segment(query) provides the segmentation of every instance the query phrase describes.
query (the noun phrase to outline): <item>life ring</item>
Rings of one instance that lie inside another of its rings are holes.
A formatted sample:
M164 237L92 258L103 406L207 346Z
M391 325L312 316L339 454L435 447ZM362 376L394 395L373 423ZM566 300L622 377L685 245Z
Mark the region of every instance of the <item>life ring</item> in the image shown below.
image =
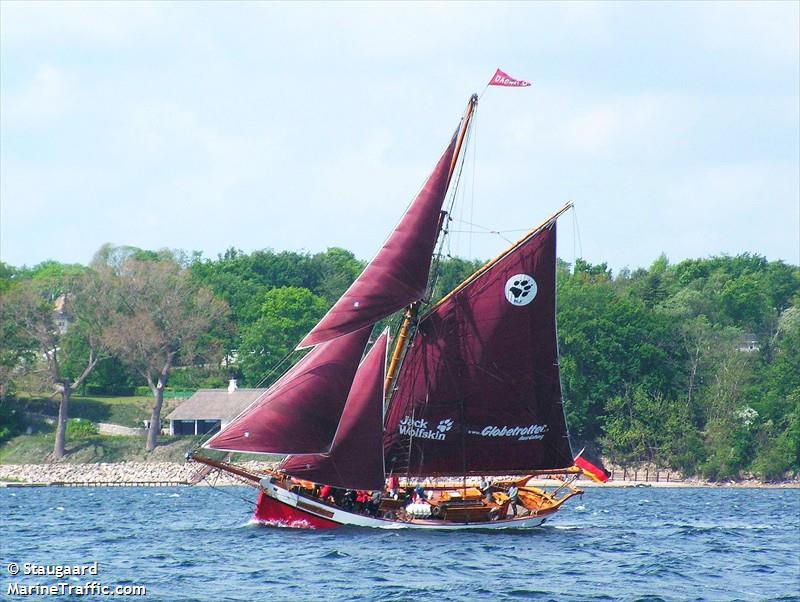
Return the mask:
M441 508L437 505L438 506L433 506L431 510L431 516L434 518L438 518L440 517L442 512Z
M498 507L494 507L490 509L489 513L489 517L491 521L498 520L500 517L500 512Z

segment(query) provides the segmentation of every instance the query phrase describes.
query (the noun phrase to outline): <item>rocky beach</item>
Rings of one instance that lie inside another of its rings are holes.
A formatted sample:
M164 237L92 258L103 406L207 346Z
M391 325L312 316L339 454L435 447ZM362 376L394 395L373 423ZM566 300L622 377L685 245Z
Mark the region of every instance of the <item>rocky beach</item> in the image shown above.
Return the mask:
M151 485L241 485L241 481L226 474L212 471L206 479L199 479L203 466L194 463L125 461L116 463L82 463L0 464L0 485L77 485L98 486ZM764 483L754 479L738 481L712 482L697 478L689 478L680 480L658 481L611 480L603 484L598 484L586 479L580 479L576 484L579 488L592 487L652 487L661 488L706 487L771 488L800 488L800 481L794 480L776 483ZM275 463L252 461L238 464L249 471L259 473L274 467ZM552 481L536 481L542 485L552 485Z
M126 485L139 485L146 486L150 484L169 485L184 485L195 484L196 478L204 467L194 463L161 462L139 462L127 461L116 463L89 463L81 464L61 463L39 464L0 464L0 483L56 485L66 484L105 485L109 486ZM209 478L196 484L240 485L241 481L224 474L212 474ZM241 467L254 472L262 472L274 464L253 461L241 463Z

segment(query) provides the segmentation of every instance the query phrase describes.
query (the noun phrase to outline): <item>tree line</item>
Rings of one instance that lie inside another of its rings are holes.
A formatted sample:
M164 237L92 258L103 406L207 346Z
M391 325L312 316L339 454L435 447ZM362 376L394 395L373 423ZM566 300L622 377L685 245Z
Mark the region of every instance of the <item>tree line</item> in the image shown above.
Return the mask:
M800 468L800 269L780 261L769 262L756 254L683 261L671 266L663 255L647 269L624 270L614 278L605 264L593 265L578 259L573 267L561 262L558 272L558 319L563 385L568 419L574 440L598 447L609 459L622 464L642 462L679 469L686 475L700 474L715 480L737 478L745 470L769 480Z
M800 274L798 267L750 254L683 261L672 266L663 255L648 268L614 274L604 265L577 260L573 266L559 260L557 312L563 393L574 447L587 445L618 464L646 462L716 479L735 478L747 470L769 480L800 468ZM165 387L223 386L230 377L249 387L267 385L288 367L287 355L364 268L350 251L334 247L322 253L229 250L214 259L179 252L103 246L88 266L47 262L31 268L0 265L0 393L11 396L25 375L33 374L61 400L54 455L64 455L64 428L71 394L78 390L112 393L147 385L153 398L147 449L155 448ZM479 267L480 262L447 257L441 261L431 300L436 300Z

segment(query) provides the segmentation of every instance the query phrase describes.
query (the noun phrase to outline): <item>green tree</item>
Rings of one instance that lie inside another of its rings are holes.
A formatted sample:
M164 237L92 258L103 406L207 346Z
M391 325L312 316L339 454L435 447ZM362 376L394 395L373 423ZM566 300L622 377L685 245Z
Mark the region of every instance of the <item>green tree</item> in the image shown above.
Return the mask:
M0 287L0 402L6 401L6 396L14 389L14 377L23 371L25 365L35 362L37 356L38 342L30 331L20 327L19 320L19 304L27 299L19 293L10 293L14 283L10 278Z
M791 305L782 313L773 343L774 348L767 361L762 361L756 368L757 373L749 393L749 404L759 413L760 429L756 436L756 451L752 469L763 478L770 479L778 478L789 470L800 471L800 309Z
M625 463L647 461L658 465L678 468L686 474L693 474L703 456L702 438L693 421L688 404L666 399L662 395L649 393L644 387L638 386L611 400L607 406L608 418L604 428L604 446L613 461Z
M576 262L576 270L571 274L565 264L560 264L557 276L559 302L557 312L562 381L568 419L572 434L581 442L591 442L601 434L606 415L606 403L613 398L624 394L627 389L639 385L666 397L675 397L675 385L683 365L683 356L673 324L666 316L650 311L642 302L617 295L611 282L610 274L604 265L592 266L583 262Z
M1 261L0 262L0 294L10 289L17 274L17 270L11 266Z
M102 331L109 321L110 311L107 301L110 296L105 282L95 272L82 270L66 274L53 271L50 276L26 280L11 288L3 302L14 317L18 331L16 338L35 344L37 352L44 358L50 383L60 398L59 411L53 455L56 460L65 456L65 434L71 394L82 384L95 368L105 352Z
M476 260L470 260L454 257L449 257L440 260L437 267L435 280L432 283L431 303L435 303L455 288L470 276L482 266L484 262Z
M189 272L174 259L161 254L156 258L139 259L134 255L127 258L115 269L106 265L107 276L116 282L117 306L109 326L104 332L104 339L114 354L144 378L153 394L153 403L146 446L147 451L156 449L164 391L173 367L180 364L219 362L219 347L212 336L213 326L227 320L228 309L224 302L217 299L210 290L198 286L190 279Z
M311 259L311 263L318 272L318 281L311 291L324 298L329 305L337 301L363 270L364 264L355 258L352 252L339 248L334 247L328 249L323 253L317 253Z
M703 395L706 414L706 446L708 458L702 468L705 475L713 479L738 478L741 472L751 461L753 449L753 437L757 427L758 413L746 404L746 387L752 373L753 359L750 354L738 350L738 344L741 338L741 330L734 328L728 328L720 333L713 361L713 373Z
M274 370L278 368L282 361L321 318L327 309L326 301L305 288L293 287L282 287L271 290L264 295L259 318L245 330L238 358L246 381L255 385L259 384ZM285 364L279 367L289 367Z

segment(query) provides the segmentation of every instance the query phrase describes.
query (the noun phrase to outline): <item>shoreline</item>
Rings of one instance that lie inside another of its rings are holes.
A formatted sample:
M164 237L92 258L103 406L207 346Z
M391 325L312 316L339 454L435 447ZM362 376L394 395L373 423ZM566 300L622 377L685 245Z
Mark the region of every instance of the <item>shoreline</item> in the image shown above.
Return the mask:
M606 487L617 488L693 488L716 489L800 489L800 482L793 481L774 483L765 483L754 481L741 481L715 482L689 479L684 481L656 482L610 480L605 483L597 483L587 480L581 480L576 483L577 488L602 488Z
M212 476L209 483L205 479L195 482L204 467L197 464L172 462L145 462L126 461L117 463L87 463L15 464L0 464L0 487L53 486L176 486L243 485L242 481L226 474ZM269 463L251 461L242 463L243 467L254 472L261 472L274 465Z
M220 474L209 483L205 479L194 482L203 467L195 464L171 462L137 462L128 461L116 463L91 463L75 464L63 463L41 464L0 464L0 487L63 486L203 486L215 485L224 486L243 485L241 481L225 474ZM736 488L759 489L800 489L800 480L775 483L764 483L753 480L714 482L693 478L684 480L654 481L611 480L605 483L596 483L588 479L580 479L574 483L577 488L586 489L599 487L624 488L714 488L725 489ZM254 472L261 472L274 467L274 463L251 461L242 463L243 467ZM552 480L540 479L531 481L531 485L539 486L554 485Z

